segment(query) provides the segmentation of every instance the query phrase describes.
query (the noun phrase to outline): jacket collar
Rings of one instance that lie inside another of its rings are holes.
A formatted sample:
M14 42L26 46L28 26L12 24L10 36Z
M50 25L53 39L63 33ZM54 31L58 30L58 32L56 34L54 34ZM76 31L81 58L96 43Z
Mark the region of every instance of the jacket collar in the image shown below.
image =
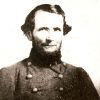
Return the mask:
M49 65L49 67L53 65L61 63L61 54L60 50L57 52L56 52L52 55L40 53L39 54L38 50L37 50L34 48L32 48L30 54L29 58L33 64L39 66L44 67L48 67Z

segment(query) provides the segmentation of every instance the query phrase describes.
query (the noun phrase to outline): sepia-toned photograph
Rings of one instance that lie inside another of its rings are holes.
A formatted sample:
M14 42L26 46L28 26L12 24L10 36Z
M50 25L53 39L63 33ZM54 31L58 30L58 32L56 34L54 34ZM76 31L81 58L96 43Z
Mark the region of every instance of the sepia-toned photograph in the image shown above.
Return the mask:
M4 0L0 2L0 60L0 100L100 100L100 58L100 41L99 37L100 31L100 16L99 12L100 8L100 0L15 0L17 1L11 0L8 1Z

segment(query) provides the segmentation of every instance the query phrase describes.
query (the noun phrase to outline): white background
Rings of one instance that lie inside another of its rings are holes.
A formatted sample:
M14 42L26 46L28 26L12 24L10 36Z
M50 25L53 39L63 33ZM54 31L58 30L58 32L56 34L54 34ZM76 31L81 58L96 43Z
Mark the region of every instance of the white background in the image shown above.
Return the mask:
M31 42L29 42L25 36L24 36L22 31L20 30L20 26L23 24L25 19L28 14L33 8L39 4L44 3L60 4L61 6L64 10L66 14L66 20L68 24L72 26L72 31L67 35L64 38L62 49L62 56L63 54L62 60L66 62L74 65L83 67L89 74L95 84L96 87L100 86L100 34L100 0L15 0L4 0L0 1L0 68L13 64L27 57L28 57L31 47Z

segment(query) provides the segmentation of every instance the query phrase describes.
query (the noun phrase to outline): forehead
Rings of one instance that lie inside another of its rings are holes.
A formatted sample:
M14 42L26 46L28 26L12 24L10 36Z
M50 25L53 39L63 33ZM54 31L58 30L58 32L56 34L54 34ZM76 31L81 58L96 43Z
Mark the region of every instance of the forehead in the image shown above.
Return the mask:
M63 25L63 16L59 14L55 13L51 13L46 11L40 10L36 12L35 15L35 19L34 17L35 23L35 25L36 27L41 26L46 26L50 27L53 26L58 27L62 27Z

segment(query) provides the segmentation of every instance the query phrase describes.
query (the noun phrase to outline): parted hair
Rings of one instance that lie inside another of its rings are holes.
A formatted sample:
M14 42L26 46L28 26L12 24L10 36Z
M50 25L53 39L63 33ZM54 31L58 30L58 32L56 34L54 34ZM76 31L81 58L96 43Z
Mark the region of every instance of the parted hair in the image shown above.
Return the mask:
M67 25L65 19L65 14L61 7L58 5L57 5L43 4L41 5L40 5L34 8L27 16L25 22L21 27L21 29L24 33L25 34L29 32L30 30L32 32L34 30L35 24L34 20L35 16L35 13L39 10L47 11L47 12L61 14L63 18L64 23L63 26L63 32L64 30L63 34L66 35L70 30L71 32L72 27L71 29L71 26Z

